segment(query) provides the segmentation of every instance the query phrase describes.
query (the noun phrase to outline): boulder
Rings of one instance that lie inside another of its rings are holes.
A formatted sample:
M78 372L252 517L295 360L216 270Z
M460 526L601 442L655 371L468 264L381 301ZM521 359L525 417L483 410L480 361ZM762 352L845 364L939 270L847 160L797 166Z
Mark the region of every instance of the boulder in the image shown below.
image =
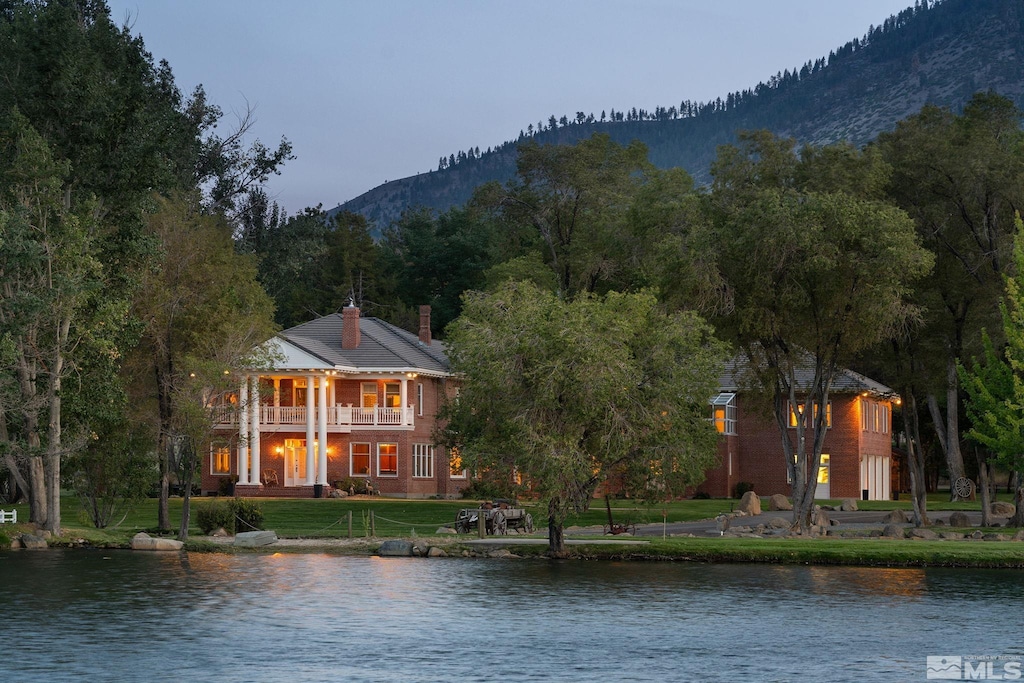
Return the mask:
M426 557L433 558L444 557L448 557L448 555L443 549L436 547L430 547Z
M230 535L222 526L212 532L211 535L213 537L227 537Z
M743 496L739 504L738 511L749 515L756 515L761 514L761 505L759 496L753 491L747 491Z
M491 558L513 559L517 559L520 557L518 555L514 554L506 548L501 548L489 552L487 556Z
M949 525L952 527L969 527L973 526L969 517L965 512L956 511L951 514L949 518Z
M333 489L330 494L330 497L335 498L345 498L349 495L346 491L338 489Z
M975 531L967 537L974 540L982 540L984 537L984 533L979 530Z
M901 509L896 509L887 514L882 521L887 524L903 524L909 521L905 512Z
M435 534L441 535L442 534L457 534L457 532L454 528L445 526L444 527L440 527L436 530Z
M884 537L899 538L905 538L905 532L903 527L896 524L886 524L882 533Z
M991 504L990 511L993 516L1008 517L1015 515L1016 508L1014 504L998 501Z
M858 507L856 499L852 498L847 498L843 500L841 505L839 509L844 512L857 511Z
M831 520L825 511L817 507L811 514L811 523L816 526L827 527L831 525Z
M419 557L426 557L428 553L430 548L429 544L422 540L413 543L412 555Z
M789 528L791 526L791 522L784 518L776 517L769 520L768 525L769 527L777 529Z
M47 541L43 536L25 533L20 536L21 547L28 549L44 549L48 547Z
M1012 540L1010 536L1005 534L991 533L984 534L982 541L1007 541Z
M278 539L274 531L260 530L236 534L233 545L237 547L259 547L269 545L275 543Z
M1024 541L1024 529L1020 529L1015 533L1011 539L1013 541Z
M935 532L925 528L915 528L911 530L910 535L913 538L918 538L926 540L936 540L940 537Z
M382 557L411 557L413 554L413 542L402 540L386 540L380 546L378 550L378 555Z
M132 537L130 546L133 550L152 551L180 551L184 546L183 542L174 539L164 538L154 538L143 532L141 532Z
M963 534L956 532L944 531L939 533L940 537L947 540L961 540L964 538Z
M786 496L779 494L773 494L769 501L769 511L792 511L792 505Z

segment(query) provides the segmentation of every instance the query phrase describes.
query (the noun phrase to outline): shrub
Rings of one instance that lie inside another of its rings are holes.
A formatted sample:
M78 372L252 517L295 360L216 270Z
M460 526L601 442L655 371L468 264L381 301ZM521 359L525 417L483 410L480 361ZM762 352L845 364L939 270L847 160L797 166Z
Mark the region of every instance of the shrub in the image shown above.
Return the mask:
M516 499L516 491L512 484L504 481L481 479L473 480L473 481L461 491L463 498L470 499L490 500L497 499Z
M696 500L707 500L711 498L710 494L706 492L696 492L692 498Z
M751 482L746 482L740 481L735 486L734 493L734 497L738 499L742 498L744 494L750 491L754 490L754 486Z
M228 503L228 508L232 516L236 533L263 529L264 516L261 508L257 502L252 500L240 498L233 498Z
M363 494L367 493L366 481L365 479L361 480L350 477L332 482L332 487L339 490L345 491L346 493Z
M11 537L4 532L0 531L0 549L5 549L10 548L12 541Z
M228 531L232 531L234 519L233 514L227 503L219 501L206 502L196 506L196 522L203 534L208 535L213 531L219 528L223 528Z

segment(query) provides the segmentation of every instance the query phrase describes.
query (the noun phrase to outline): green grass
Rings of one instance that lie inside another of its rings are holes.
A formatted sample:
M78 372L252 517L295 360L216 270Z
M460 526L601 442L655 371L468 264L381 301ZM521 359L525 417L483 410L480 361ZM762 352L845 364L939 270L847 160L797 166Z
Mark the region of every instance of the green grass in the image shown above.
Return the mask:
M655 539L645 546L616 546L610 545L568 546L568 556L583 559L626 560L658 560L718 562L833 565L903 567L912 566L985 567L1024 567L1024 543L988 541L936 541L880 539L808 539L686 538ZM547 548L521 546L513 549L518 555L540 556Z
M372 510L376 537L432 536L439 527L453 524L459 508L477 506L477 501L446 501L387 499L276 499L257 499L264 513L264 527L275 531L282 537L319 538L347 538L349 533L348 516L352 512L352 535L357 538L368 537ZM123 519L115 519L109 529L93 529L75 496L65 496L63 500L62 525L67 539L83 538L93 545L123 545L138 531L155 531L157 518L155 498L144 500ZM707 519L734 509L739 501L728 499L687 500L647 505L631 500L611 500L613 521L617 524L662 523L664 510L668 523ZM812 541L808 552L832 554L820 559L812 556L808 561L829 561L831 557L843 557L842 543L853 543L845 553L868 553L866 560L873 561L868 539L822 539ZM733 539L728 546L758 558L763 552L769 562L782 541L790 551L801 541L766 539L762 548L754 539ZM669 539L666 553L696 553L695 559L700 559L705 552L720 552L723 547L719 541L702 539L682 541ZM566 526L604 526L608 521L604 501L596 498L587 512L568 518ZM980 502L949 503L946 493L929 494L928 510L979 510ZM861 510L911 509L910 500L894 501L857 501ZM539 506L523 503L533 516L539 533L543 535L546 524L546 510ZM182 500L173 497L170 501L171 522L175 532L180 521ZM190 536L198 536L201 532L195 524L196 508L217 499L194 498ZM956 544L957 551L976 557L978 543ZM17 505L19 520L28 521L28 505ZM914 541L907 544L920 554L928 542ZM983 556L993 552L998 543L985 542ZM937 544L943 553L951 553L951 542ZM1010 501L1013 497L1001 492L998 499ZM890 561L898 564L901 558L886 554ZM876 541L887 549L892 541ZM1024 550L1024 544L1013 544L1012 548ZM712 544L705 550L699 541ZM841 501L820 501L838 505ZM767 510L767 499L762 499L763 506ZM16 530L4 528L8 535Z

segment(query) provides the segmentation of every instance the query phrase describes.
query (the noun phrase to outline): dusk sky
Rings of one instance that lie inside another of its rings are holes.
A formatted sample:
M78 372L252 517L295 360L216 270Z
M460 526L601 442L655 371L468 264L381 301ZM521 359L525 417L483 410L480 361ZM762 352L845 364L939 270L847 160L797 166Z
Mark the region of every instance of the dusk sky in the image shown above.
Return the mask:
M436 169L440 157L478 146L483 150L514 138L530 124L555 116L678 105L681 100L705 101L753 86L780 71L823 56L913 3L909 0L499 0L296 0L108 0L115 22L128 21L156 60L167 59L183 93L203 83L211 101L225 109L227 127L250 105L256 109L254 136L273 148L282 135L292 141L296 158L269 182L268 192L291 214L318 203L329 209L386 181Z

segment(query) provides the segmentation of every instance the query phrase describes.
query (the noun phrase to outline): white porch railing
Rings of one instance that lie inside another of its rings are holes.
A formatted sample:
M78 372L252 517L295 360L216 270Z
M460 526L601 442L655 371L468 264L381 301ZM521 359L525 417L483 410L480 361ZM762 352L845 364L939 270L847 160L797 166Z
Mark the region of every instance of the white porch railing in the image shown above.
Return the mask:
M391 408L383 407L367 408L344 406L335 406L326 408L327 426L414 426L414 413L413 407L401 408ZM306 422L306 407L279 406L260 406L260 425L289 425L304 426ZM220 409L216 419L217 423L223 425L234 425L238 423L238 411L224 409ZM317 424L317 416L315 408L313 424Z

